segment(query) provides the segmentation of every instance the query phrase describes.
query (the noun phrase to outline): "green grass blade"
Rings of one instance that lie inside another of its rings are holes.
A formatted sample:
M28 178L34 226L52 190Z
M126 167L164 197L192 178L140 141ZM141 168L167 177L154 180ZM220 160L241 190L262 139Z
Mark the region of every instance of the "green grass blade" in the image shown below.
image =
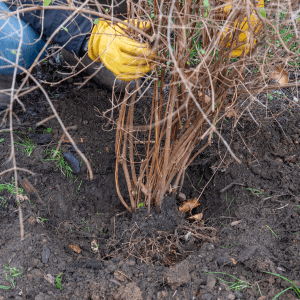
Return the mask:
M11 288L12 287L0 285L0 289L2 289L7 290Z
M277 294L272 300L275 300L276 299L281 295L287 291L291 289L293 289L293 287L290 287L286 289Z
M290 280L289 279L278 274L273 273L269 272L263 272L265 273L273 275L278 277L287 281L294 286L289 288L292 288L294 290L298 298L299 296L300 298L300 289Z

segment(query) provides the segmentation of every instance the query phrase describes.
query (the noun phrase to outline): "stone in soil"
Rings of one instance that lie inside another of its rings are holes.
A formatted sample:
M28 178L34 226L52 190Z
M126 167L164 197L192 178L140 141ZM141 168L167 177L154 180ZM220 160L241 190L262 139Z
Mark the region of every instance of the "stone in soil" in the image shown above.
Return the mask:
M77 174L80 172L80 165L79 161L70 153L68 152L63 154L63 157L66 161L69 166L72 169L72 173Z

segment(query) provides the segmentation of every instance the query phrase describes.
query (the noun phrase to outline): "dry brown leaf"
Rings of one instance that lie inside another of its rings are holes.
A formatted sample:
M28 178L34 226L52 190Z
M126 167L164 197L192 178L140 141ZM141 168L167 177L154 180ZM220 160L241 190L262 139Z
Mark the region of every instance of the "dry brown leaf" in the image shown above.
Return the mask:
M74 252L79 253L81 252L81 250L79 246L75 245L69 245L69 246Z
M106 152L109 153L110 152L108 147L105 147Z
M61 142L64 143L71 143L71 142L68 137L64 134L63 135L61 139Z
M200 205L199 201L198 203L198 199L196 196L196 198L188 200L182 203L182 206L179 207L179 209L181 212L185 212L190 211L194 208Z
M210 103L211 99L209 96L205 95L204 100L204 101L206 104ZM202 91L201 93L199 89L198 91L198 95L200 98L201 100L202 98Z
M18 194L17 193L17 197L18 201L22 201L29 200L27 196L26 195Z
M233 258L229 258L230 262L231 261L233 265L237 265L238 262Z
M237 220L239 221L233 221L231 224L231 226L235 226L239 224L241 221L242 220Z
M197 221L200 221L203 217L203 213L199 213L199 214L194 215L188 218L189 219L193 219Z
M237 116L236 112L234 108L228 106L228 107L225 108L225 114L227 118L235 117Z
M54 285L55 279L51 274L46 274L48 275L44 275L44 279L50 283L50 284Z
M271 74L271 78L273 79L282 86L282 85L286 85L288 82L288 72L284 70L281 66L280 66L275 69L275 71Z

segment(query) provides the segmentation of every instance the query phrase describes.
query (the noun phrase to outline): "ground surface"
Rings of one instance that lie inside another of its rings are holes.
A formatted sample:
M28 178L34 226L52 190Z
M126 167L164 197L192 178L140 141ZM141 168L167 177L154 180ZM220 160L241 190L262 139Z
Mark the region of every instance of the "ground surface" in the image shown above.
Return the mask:
M0 225L0 299L28 299L35 300L70 299L75 300L128 299L222 299L273 299L275 295L289 287L290 283L264 272L278 273L292 280L299 286L300 248L299 192L300 188L299 148L300 134L300 110L295 106L290 108L290 103L281 95L274 94L272 101L261 96L261 103L268 104L267 108L256 103L251 110L256 123L248 113L238 121L233 134L234 118L222 121L219 126L224 136L243 163L238 164L227 154L222 144L214 138L214 143L188 169L183 191L188 199L196 197L206 188L200 199L201 205L193 210L193 214L204 211L205 225L194 225L185 218L190 216L179 213L177 200L167 196L161 216L152 211L150 220L146 220L146 211L142 207L139 213L132 216L125 211L116 193L114 174L115 169L114 138L115 132L105 119L99 117L94 108L104 111L110 107L109 93L91 83L80 90L74 90L74 83L83 79L77 78L49 90L51 97L66 126L77 125L77 129L69 131L90 162L94 173L94 181L89 180L86 168L67 142L63 144L62 150L75 156L80 164L80 172L67 179L45 153L45 149L55 149L62 133L57 121L51 120L42 128L37 129L32 125L51 114L45 101L40 92L34 92L23 100L29 109L24 113L16 106L16 112L23 124L16 127L14 135L17 142L19 137L24 140L29 136L36 141L33 153L28 158L23 146L16 144L18 165L35 173L35 175L20 173L20 180L28 180L36 190L39 196L32 192L27 193L30 200L22 203L25 231L25 239L20 241L18 210L14 199L6 189L1 192ZM11 166L7 161L10 148L9 133L0 133L0 159L1 171ZM229 288L230 284L216 278L232 282L238 281L226 275L206 272L222 272L234 276L240 280L235 290ZM125 180L120 176L120 188L124 198L128 201ZM293 291L289 290L276 299L297 299ZM9 173L1 178L1 184L12 182L13 174ZM184 235L190 230L196 234L186 241ZM42 68L53 74L53 66L46 64ZM203 240L196 237L199 233L207 237ZM140 107L149 105L146 98ZM142 117L142 110L136 117Z

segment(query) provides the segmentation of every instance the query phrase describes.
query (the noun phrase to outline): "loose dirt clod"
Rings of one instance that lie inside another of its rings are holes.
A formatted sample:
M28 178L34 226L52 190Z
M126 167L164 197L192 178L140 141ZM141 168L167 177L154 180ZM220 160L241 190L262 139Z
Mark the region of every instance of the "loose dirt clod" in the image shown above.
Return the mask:
M186 201L186 195L181 192L178 194L177 200L178 198L178 201L182 202Z

